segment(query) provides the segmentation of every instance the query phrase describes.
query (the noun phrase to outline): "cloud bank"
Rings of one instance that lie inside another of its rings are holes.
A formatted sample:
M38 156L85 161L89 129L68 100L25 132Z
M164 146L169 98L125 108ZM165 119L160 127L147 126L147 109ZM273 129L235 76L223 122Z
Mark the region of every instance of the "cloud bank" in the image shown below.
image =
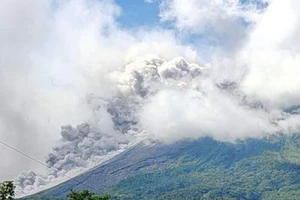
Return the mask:
M243 45L249 33L252 29L252 25L258 22L268 3L267 1L254 1L224 0L191 0L187 1L175 0L164 0L160 5L160 15L161 21L171 21L179 31L196 35L200 35L208 40L209 43L225 46L227 50L233 50Z
M88 1L76 0L69 1L27 0L21 2L14 0L0 2L1 19L0 24L1 29L0 34L0 88L1 99L0 114L0 135L2 140L41 160L47 155L53 145L60 137L60 126L66 124L76 125L85 122L94 121L94 106L87 101L87 94L93 93L98 96L109 98L115 94L116 88L108 74L122 67L126 63L137 56L149 53L157 53L167 57L183 55L192 60L198 59L193 48L184 46L175 40L175 32L161 29L147 30L142 28L137 31L121 29L116 20L121 14L121 8L112 1L100 1L92 0ZM1 147L5 160L0 165L1 171L5 171L10 166L9 172L0 175L1 180L10 178L21 170L40 168L33 162L28 161L5 147Z

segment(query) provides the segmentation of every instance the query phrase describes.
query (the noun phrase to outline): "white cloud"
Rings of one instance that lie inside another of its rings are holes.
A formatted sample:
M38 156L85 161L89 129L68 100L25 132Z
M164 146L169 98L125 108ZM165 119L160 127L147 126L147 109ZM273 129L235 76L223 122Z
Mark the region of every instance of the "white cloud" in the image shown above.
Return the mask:
M243 64L247 65L249 71L242 85L245 92L249 95L253 96L253 98L263 101L271 106L289 107L293 105L298 105L300 98L299 94L300 90L300 84L299 80L300 70L299 66L300 60L300 39L299 35L300 27L299 14L298 9L300 5L298 1L289 0L287 1L272 1L270 5L263 16L262 20L258 23L254 30L251 34L247 45L243 48L238 56L242 63Z
M248 23L252 23L258 20L262 10L258 8L255 3L251 2L244 4L237 0L199 0L189 0L185 1L175 0L166 0L161 2L161 11L160 16L162 21L174 21L176 27L180 30L185 30L190 31L193 33L202 33L210 29L212 29L218 32L224 33L227 28L236 28L243 20ZM233 32L237 30L231 30Z
M104 124L104 120L96 123L93 114L94 107L87 102L86 97L87 93L93 93L98 96L108 99L113 96L117 90L116 81L109 74L117 70L122 70L125 63L142 54L153 53L169 58L174 56L183 55L192 60L201 60L192 47L185 47L175 39L176 35L170 30L155 29L147 30L143 28L134 31L121 29L116 20L122 10L113 1L107 0L100 1L96 0L86 1L82 0L60 1L42 1L26 0L21 2L13 0L0 2L0 92L1 98L0 111L0 139L41 160L47 155L53 145L60 137L59 132L61 125L66 124L76 125L85 122ZM5 163L0 164L0 180L10 179L19 172L28 169L41 168L36 164L4 147L0 147L2 153L6 155ZM106 133L114 127L106 127ZM9 167L9 171L5 170Z
M255 23L259 18L263 10L257 6L257 2L250 2L243 4L238 0L188 0L184 1L178 0L163 0L160 6L160 16L162 21L169 21L173 22L176 28L180 31L186 32L194 34L199 34L208 39L212 43L219 45L223 42L226 47L226 50L238 46L240 46L246 37L248 32L251 28L251 24Z
M262 1L248 1L248 3L240 4L240 1L209 1L203 0L199 1L189 0L185 1L169 0L164 0L161 5L161 19L167 21L172 21L179 31L200 34L209 41L211 41L213 48L210 61L213 67L213 71L212 78L220 82L227 80L241 82L243 91L247 95L255 100L264 102L266 107L288 107L293 105L297 105L300 99L299 93L300 85L298 77L300 73L298 67L300 50L299 35L300 29L298 9L300 5L298 1L294 0L282 1L278 0ZM248 22L247 27L243 21ZM261 8L263 4L268 6Z
M16 1L4 1L0 3L1 14L0 27L1 25L0 38L1 45L0 50L0 62L1 112L0 116L1 126L1 139L23 151L40 159L44 159L45 154L50 150L54 140L58 139L59 124L77 124L87 120L90 114L88 107L85 103L85 93L80 85L78 73L76 66L81 59L92 60L78 50L83 49L83 34L97 34L93 29L104 27L111 24L119 8L108 2L97 3L98 7L91 9L81 1L73 1L66 5L58 6L58 10L53 10L49 1L37 1L27 0L22 2ZM2 166L5 170L10 165L9 173L0 173L0 179L10 178L20 170L36 167L36 163L30 162L14 154L8 149L1 147L2 152L11 158ZM101 13L96 12L101 8L107 8ZM100 17L105 21L99 21ZM87 25L86 21L92 23Z
M201 93L196 91L174 90L163 90L153 97L146 106L142 109L141 118L141 122L149 133L153 134L158 140L162 140L166 142L170 142L185 139L196 139L200 137L209 136L222 141L230 141L232 142L238 139L244 139L250 137L255 137L260 138L267 135L267 134L276 132L276 128L271 124L268 118L268 114L260 110L251 109L239 104L230 98L223 94L210 94L204 95Z

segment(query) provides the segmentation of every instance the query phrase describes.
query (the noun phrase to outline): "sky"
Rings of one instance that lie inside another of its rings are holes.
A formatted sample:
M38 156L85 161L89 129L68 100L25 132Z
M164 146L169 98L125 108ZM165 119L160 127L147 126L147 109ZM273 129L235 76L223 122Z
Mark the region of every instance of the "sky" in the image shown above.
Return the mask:
M154 26L160 26L159 9L159 4L158 2L148 3L144 1L140 0L134 0L129 3L128 1L122 0L118 0L114 1L122 8L122 13L121 15L118 19L118 21L122 27L129 28L137 28L141 26L145 26L149 27Z
M58 170L53 172L1 144L0 180L15 179L18 187L18 194L28 194L60 182L66 176L73 176L102 162L106 159L145 139L169 143L185 139L195 139L208 136L221 141L232 142L250 137L259 138L278 133L291 134L299 131L300 121L299 101L300 97L300 42L299 0L142 0L23 0L0 1L0 140Z

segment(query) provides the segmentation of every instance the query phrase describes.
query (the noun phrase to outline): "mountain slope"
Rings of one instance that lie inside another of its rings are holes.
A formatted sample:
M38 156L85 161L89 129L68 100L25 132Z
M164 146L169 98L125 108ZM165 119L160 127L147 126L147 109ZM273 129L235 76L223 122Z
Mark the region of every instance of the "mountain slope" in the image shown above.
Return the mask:
M159 144L145 145L141 144L115 157L106 163L77 177L76 181L70 180L55 187L44 191L28 198L40 198L46 199L52 197L62 198L72 189L78 190L94 188L96 193L102 192L110 194L113 198L124 199L213 199L221 198L236 199L297 199L300 192L300 139L296 135L288 138L281 136L260 140L256 139L249 139L246 141L240 141L235 144L222 142L218 142L209 138L205 138L195 141L185 141L167 145Z

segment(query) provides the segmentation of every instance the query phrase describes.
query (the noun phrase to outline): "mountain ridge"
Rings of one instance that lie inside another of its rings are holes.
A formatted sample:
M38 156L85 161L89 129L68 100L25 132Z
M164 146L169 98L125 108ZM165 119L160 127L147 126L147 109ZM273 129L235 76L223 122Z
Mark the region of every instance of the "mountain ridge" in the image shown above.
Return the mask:
M248 139L244 141L238 141L235 143L223 142L219 142L208 137L193 141L189 140L178 142L171 144L153 144L149 145L139 144L115 157L103 164L75 178L83 183L77 185L71 180L65 182L55 187L26 198L33 199L47 199L51 197L63 198L71 189L79 190L88 189L87 185L91 186L96 189L95 193L103 192L112 196L112 199L185 199L185 195L189 199L215 199L219 198L238 199L271 199L276 192L283 192L289 188L300 186L300 174L297 170L298 168L300 173L300 157L295 159L291 156L298 150L297 147L300 143L299 136L295 135L290 137L279 135L268 138L260 139ZM298 191L289 189L289 195Z

